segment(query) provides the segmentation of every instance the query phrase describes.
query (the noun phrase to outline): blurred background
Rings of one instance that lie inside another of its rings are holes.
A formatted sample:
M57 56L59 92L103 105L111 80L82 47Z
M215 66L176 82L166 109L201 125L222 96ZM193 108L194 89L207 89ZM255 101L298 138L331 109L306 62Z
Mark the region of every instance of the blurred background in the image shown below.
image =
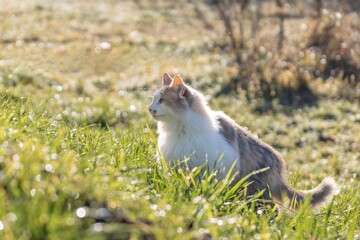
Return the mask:
M259 110L266 111L272 108L275 101L283 105L293 105L314 104L319 97L341 98L359 100L360 92L360 5L359 1L311 0L303 1L291 0L287 1L237 0L181 0L155 0L59 1L41 0L19 1L3 0L0 12L0 70L2 91L10 88L20 92L24 85L27 92L47 94L49 89L75 95L93 99L102 94L124 97L128 92L135 91L141 95L140 90L149 90L156 83L157 88L162 73L179 74L188 82L213 96L244 93L248 99L257 98Z

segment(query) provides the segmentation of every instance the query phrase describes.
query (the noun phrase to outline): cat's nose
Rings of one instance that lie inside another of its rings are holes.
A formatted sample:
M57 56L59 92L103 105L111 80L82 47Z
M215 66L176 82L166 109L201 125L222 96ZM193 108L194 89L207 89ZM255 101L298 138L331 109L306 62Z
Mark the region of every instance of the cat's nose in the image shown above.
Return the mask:
M156 110L151 108L151 105L150 107L149 105L148 110L151 114L156 114Z

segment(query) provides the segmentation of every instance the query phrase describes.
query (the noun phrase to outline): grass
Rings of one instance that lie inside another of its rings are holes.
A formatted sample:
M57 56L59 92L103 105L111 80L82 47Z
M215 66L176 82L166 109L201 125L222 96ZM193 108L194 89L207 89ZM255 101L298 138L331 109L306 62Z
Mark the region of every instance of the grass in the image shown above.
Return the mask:
M149 97L159 85L162 72L182 73L186 80L209 96L213 96L231 74L232 69L228 67L230 56L217 48L212 49L208 46L224 39L218 35L221 24L213 19L215 14L211 12L206 16L213 27L207 30L186 3L182 3L172 11L173 1L159 1L155 7L146 1L78 1L74 3L32 0L21 3L10 1L0 11L0 45L4 50L0 54L0 239L246 239L358 239L360 232L360 171L358 166L360 157L360 107L352 98L339 99L336 95L344 85L338 81L330 82L316 81L310 82L318 99L313 105L285 107L274 101L272 110L257 111L263 100L257 98L249 99L244 94L210 97L211 108L223 110L240 124L280 151L286 161L289 183L299 189L309 189L316 186L325 176L333 176L342 190L330 204L318 211L313 211L306 203L295 213L285 208L280 211L260 205L257 196L250 200L243 197L244 184L237 189L230 189L225 182L212 181L208 178L198 181L199 171L186 172L156 163L156 127L145 112Z
M123 239L131 238L158 239L177 239L214 237L241 238L286 238L291 239L326 238L355 239L359 232L359 182L358 157L356 141L359 120L346 115L354 106L349 103L336 104L332 111L326 110L326 102L320 107L306 109L292 117L279 113L274 116L256 116L250 113L236 118L241 122L248 122L249 127L282 150L290 151L286 156L290 182L298 188L313 188L325 175L334 175L341 187L341 192L329 205L317 212L313 212L308 205L304 205L298 212L294 213L286 209L277 215L275 210L247 204L241 193L229 194L230 190L224 183L205 180L200 183L196 181L196 172L188 173L159 166L155 159L156 141L153 134L154 129L145 124L138 123L137 128L113 128L76 121L64 115L49 114L47 103L37 106L32 98L17 98L9 94L3 94L1 98L1 154L0 163L1 183L0 194L2 199L0 211L1 230L0 237L7 239L56 239L60 238ZM322 142L317 139L318 132L324 132L338 143ZM265 123L271 131L265 133L255 127ZM291 124L297 127L286 128L280 124ZM337 120L328 120L330 115L332 119L342 118L339 125ZM226 104L226 98L218 104ZM287 133L281 133L281 129L287 129Z

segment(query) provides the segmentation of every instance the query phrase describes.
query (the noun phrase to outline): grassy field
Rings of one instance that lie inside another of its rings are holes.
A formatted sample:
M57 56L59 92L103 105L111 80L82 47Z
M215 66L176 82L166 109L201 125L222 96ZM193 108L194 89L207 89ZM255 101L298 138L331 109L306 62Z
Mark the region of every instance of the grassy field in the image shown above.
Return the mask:
M230 53L211 47L224 40L221 22L217 21L215 12L208 12L206 21L198 17L197 12L185 1L176 4L172 1L58 1L42 0L18 1L2 0L0 17L0 239L319 239L360 239L360 107L357 98L338 98L339 91L347 94L350 88L339 81L314 80L310 84L318 100L306 106L283 106L274 101L272 110L258 111L263 99L250 98L243 93L213 97L232 73ZM299 189L309 189L317 185L325 176L333 176L339 185L340 192L329 205L315 212L306 203L295 213L284 207L280 212L258 205L256 197L250 201L243 198L241 189L236 193L223 182L195 181L197 172L181 172L156 163L156 125L145 112L151 95L160 85L160 76L165 72L178 73L207 95L212 108L222 110L280 152L286 161L289 183ZM289 28L289 41L296 30Z

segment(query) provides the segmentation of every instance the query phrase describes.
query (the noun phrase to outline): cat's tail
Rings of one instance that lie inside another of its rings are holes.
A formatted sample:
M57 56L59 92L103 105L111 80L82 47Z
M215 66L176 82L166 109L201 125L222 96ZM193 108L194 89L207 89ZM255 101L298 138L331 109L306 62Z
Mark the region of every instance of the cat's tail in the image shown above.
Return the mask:
M321 183L316 187L310 190L296 190L289 186L286 186L285 189L287 195L292 202L291 203L291 207L297 207L298 203L304 201L305 198L310 197L310 203L313 208L316 208L322 206L328 202L330 201L332 196L338 194L339 191L336 183L334 179L330 177L323 179Z

